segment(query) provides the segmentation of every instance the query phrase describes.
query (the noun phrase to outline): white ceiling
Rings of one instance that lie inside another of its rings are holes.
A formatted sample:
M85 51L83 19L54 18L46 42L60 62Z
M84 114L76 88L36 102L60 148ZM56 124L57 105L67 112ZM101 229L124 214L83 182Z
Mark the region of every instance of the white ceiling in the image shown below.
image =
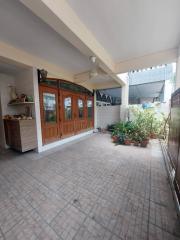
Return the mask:
M90 79L89 82L97 84L96 83L100 84L98 83L103 83L114 80L109 76L107 75L97 75L97 76Z
M81 20L89 29L93 33L97 39L109 53L115 61L123 61L170 49L177 47L180 42L180 0L89 0L67 0L70 5L80 18Z
M6 74L15 75L21 71L22 71L28 68L28 67L22 64L18 63L17 63L13 61L8 60L1 57L0 58L0 73Z
M17 0L0 0L0 41L4 41L14 46L22 49L29 53L37 56L42 58L63 68L75 74L81 72L91 69L91 64L88 58L83 55L74 47L67 41L58 34L51 28L31 12L23 5Z
M129 94L131 98L143 98L150 97L155 98L153 97L158 97L161 91L164 84L164 81L158 81L160 82L149 83L136 85L130 86L129 90Z

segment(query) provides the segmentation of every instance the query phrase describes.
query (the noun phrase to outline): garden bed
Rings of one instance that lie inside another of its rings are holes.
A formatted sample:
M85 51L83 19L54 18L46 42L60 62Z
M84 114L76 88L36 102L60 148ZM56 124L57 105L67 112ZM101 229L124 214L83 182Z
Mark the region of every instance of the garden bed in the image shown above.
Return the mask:
M111 134L113 142L117 144L132 145L136 146L147 147L148 143L151 138L158 138L163 136L164 134L164 129L165 119L163 114L157 114L154 109L144 109L134 108L130 110L133 112L133 119L132 121L120 122L115 124L108 127L111 131Z

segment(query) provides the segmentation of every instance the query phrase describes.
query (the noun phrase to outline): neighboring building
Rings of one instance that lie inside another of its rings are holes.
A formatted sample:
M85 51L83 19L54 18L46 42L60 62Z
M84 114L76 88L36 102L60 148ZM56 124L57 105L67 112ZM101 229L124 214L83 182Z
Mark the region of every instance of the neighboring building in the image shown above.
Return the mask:
M128 73L129 81L129 103L132 104L141 104L145 102L153 102L157 101L160 102L164 102L169 101L171 94L172 93L174 88L174 84L173 79L174 79L173 64L167 64L161 66L153 67L146 69L134 71L132 71Z
M173 70L173 64L168 64L160 66L153 67L146 69L134 71L127 73L129 84L129 104L140 104L148 102L152 103L155 102L169 102L171 94L174 90L174 78L175 74ZM121 105L121 88L114 88L112 89L104 89L97 91L97 106L104 105ZM112 99L109 103L108 99Z

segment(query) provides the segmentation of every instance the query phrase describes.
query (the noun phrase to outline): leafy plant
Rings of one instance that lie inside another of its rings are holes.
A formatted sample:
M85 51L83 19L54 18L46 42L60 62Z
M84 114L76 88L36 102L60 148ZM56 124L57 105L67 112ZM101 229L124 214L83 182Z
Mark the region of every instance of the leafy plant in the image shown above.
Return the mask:
M107 126L107 130L110 132L113 132L115 127L115 124L112 124Z
M132 108L131 110L133 114L133 120L131 121L115 123L114 128L112 135L114 136L118 136L120 144L124 144L125 140L131 140L137 143L148 142L149 137L153 135L158 137L163 134L164 130L164 128L165 118L163 114L156 113L154 108L150 109L142 109L135 107L137 108Z

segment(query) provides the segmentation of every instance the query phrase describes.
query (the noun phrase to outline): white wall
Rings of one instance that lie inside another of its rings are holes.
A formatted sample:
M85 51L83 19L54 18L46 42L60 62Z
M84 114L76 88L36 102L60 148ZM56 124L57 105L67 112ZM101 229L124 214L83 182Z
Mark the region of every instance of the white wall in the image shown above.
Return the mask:
M33 68L28 68L28 69L21 71L16 75L15 84L17 94L23 94L21 93L31 96L33 96L33 100L34 98L34 93L33 72ZM35 112L34 105L32 105L32 114L34 118L35 116ZM24 112L24 106L22 107L20 106L18 107L19 111Z
M1 101L0 104L0 151L2 147L3 149L4 144L5 146L4 137L4 133L3 129L4 129L3 125L2 114L1 105Z
M117 122L120 121L120 105L115 105L117 106L98 106L96 107L97 119L97 127L106 128L108 124L112 124Z
M2 74L0 74L0 89L1 103L2 115L11 114L15 114L16 112L14 108L7 107L9 106L7 105L11 99L10 96L10 88L7 86L11 85L14 86L15 84L15 77L10 75Z
M11 100L10 95L10 90L9 85L15 86L17 94L21 94L23 93L27 95L32 95L34 99L34 70L33 68L29 68L25 70L20 70L19 73L18 73L13 76L5 74L0 74L0 147L6 147L5 140L4 129L3 120L3 116L8 114L11 115L23 113L25 113L25 107L23 106L8 106L9 101ZM35 116L35 110L33 104L32 106L32 112L34 118ZM38 91L38 90L39 89L35 90ZM37 82L37 77L36 80Z
M0 145L1 147L5 147L5 141L4 128L3 121L2 119L4 115L9 114L15 114L16 112L16 110L7 106L10 100L10 88L7 86L11 85L15 86L15 79L14 77L10 75L2 74L0 72Z

